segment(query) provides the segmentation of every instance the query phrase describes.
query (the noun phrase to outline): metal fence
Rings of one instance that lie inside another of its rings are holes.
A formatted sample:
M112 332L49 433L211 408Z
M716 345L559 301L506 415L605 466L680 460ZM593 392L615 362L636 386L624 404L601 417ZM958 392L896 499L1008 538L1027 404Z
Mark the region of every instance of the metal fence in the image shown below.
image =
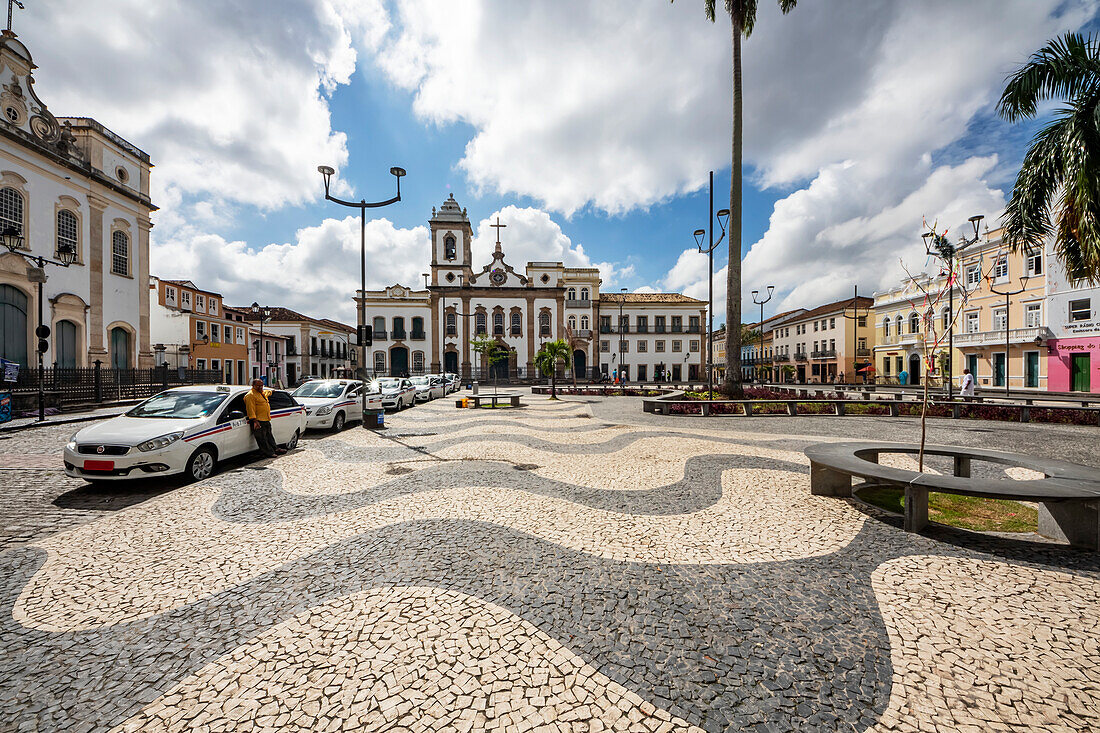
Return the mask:
M46 406L58 408L72 405L143 399L171 387L192 384L215 384L225 380L219 370L175 369L163 367L144 369L114 369L97 366L88 368L52 368L43 370L42 385ZM11 390L18 409L24 409L36 402L39 385L37 369L20 369L16 382L0 382L0 391Z

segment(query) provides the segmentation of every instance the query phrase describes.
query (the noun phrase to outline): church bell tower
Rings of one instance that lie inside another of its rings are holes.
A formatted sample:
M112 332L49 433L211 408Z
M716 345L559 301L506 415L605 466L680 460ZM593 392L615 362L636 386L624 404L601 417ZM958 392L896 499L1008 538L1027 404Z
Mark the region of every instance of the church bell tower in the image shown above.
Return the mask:
M464 282L468 284L472 275L471 262L471 250L472 228L465 209L460 207L451 193L439 209L433 208L432 217L429 222L432 243L431 282L432 286L459 286Z

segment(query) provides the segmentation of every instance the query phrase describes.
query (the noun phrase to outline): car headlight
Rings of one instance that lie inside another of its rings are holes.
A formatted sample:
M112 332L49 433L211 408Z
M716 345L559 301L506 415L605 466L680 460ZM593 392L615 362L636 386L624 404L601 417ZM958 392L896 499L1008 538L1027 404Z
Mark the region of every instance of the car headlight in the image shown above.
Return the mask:
M326 405L318 408L315 414L318 416L323 416L329 414L333 409L331 405Z
M80 431L77 431L71 435L68 442L66 447L67 449L75 452L77 448L76 438Z
M177 441L183 436L183 432L181 431L157 437L136 445L139 451L146 452L163 448Z

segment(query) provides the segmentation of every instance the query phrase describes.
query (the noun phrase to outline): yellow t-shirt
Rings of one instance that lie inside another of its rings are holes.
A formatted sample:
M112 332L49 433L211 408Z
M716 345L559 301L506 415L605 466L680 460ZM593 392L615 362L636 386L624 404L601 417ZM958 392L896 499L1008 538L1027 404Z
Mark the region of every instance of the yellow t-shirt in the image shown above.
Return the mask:
M268 396L272 390L265 390L258 392L251 390L244 396L244 402L248 419L270 422L271 418Z

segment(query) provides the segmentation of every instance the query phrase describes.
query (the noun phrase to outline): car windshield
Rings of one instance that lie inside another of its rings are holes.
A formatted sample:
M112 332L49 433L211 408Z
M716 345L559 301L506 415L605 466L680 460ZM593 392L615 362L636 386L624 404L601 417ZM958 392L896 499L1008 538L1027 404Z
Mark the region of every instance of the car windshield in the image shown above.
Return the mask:
M343 393L344 385L337 382L313 381L304 384L298 387L291 395L295 397L328 398L337 398Z
M127 417L146 418L162 418L193 419L207 417L223 403L227 397L225 393L202 391L168 391L155 396L138 405L126 413Z
M430 382L428 378L423 376L412 377L412 383L417 386L429 386Z
M381 378L376 381L377 389L381 390L390 389L399 389L401 386L401 380L394 378Z

